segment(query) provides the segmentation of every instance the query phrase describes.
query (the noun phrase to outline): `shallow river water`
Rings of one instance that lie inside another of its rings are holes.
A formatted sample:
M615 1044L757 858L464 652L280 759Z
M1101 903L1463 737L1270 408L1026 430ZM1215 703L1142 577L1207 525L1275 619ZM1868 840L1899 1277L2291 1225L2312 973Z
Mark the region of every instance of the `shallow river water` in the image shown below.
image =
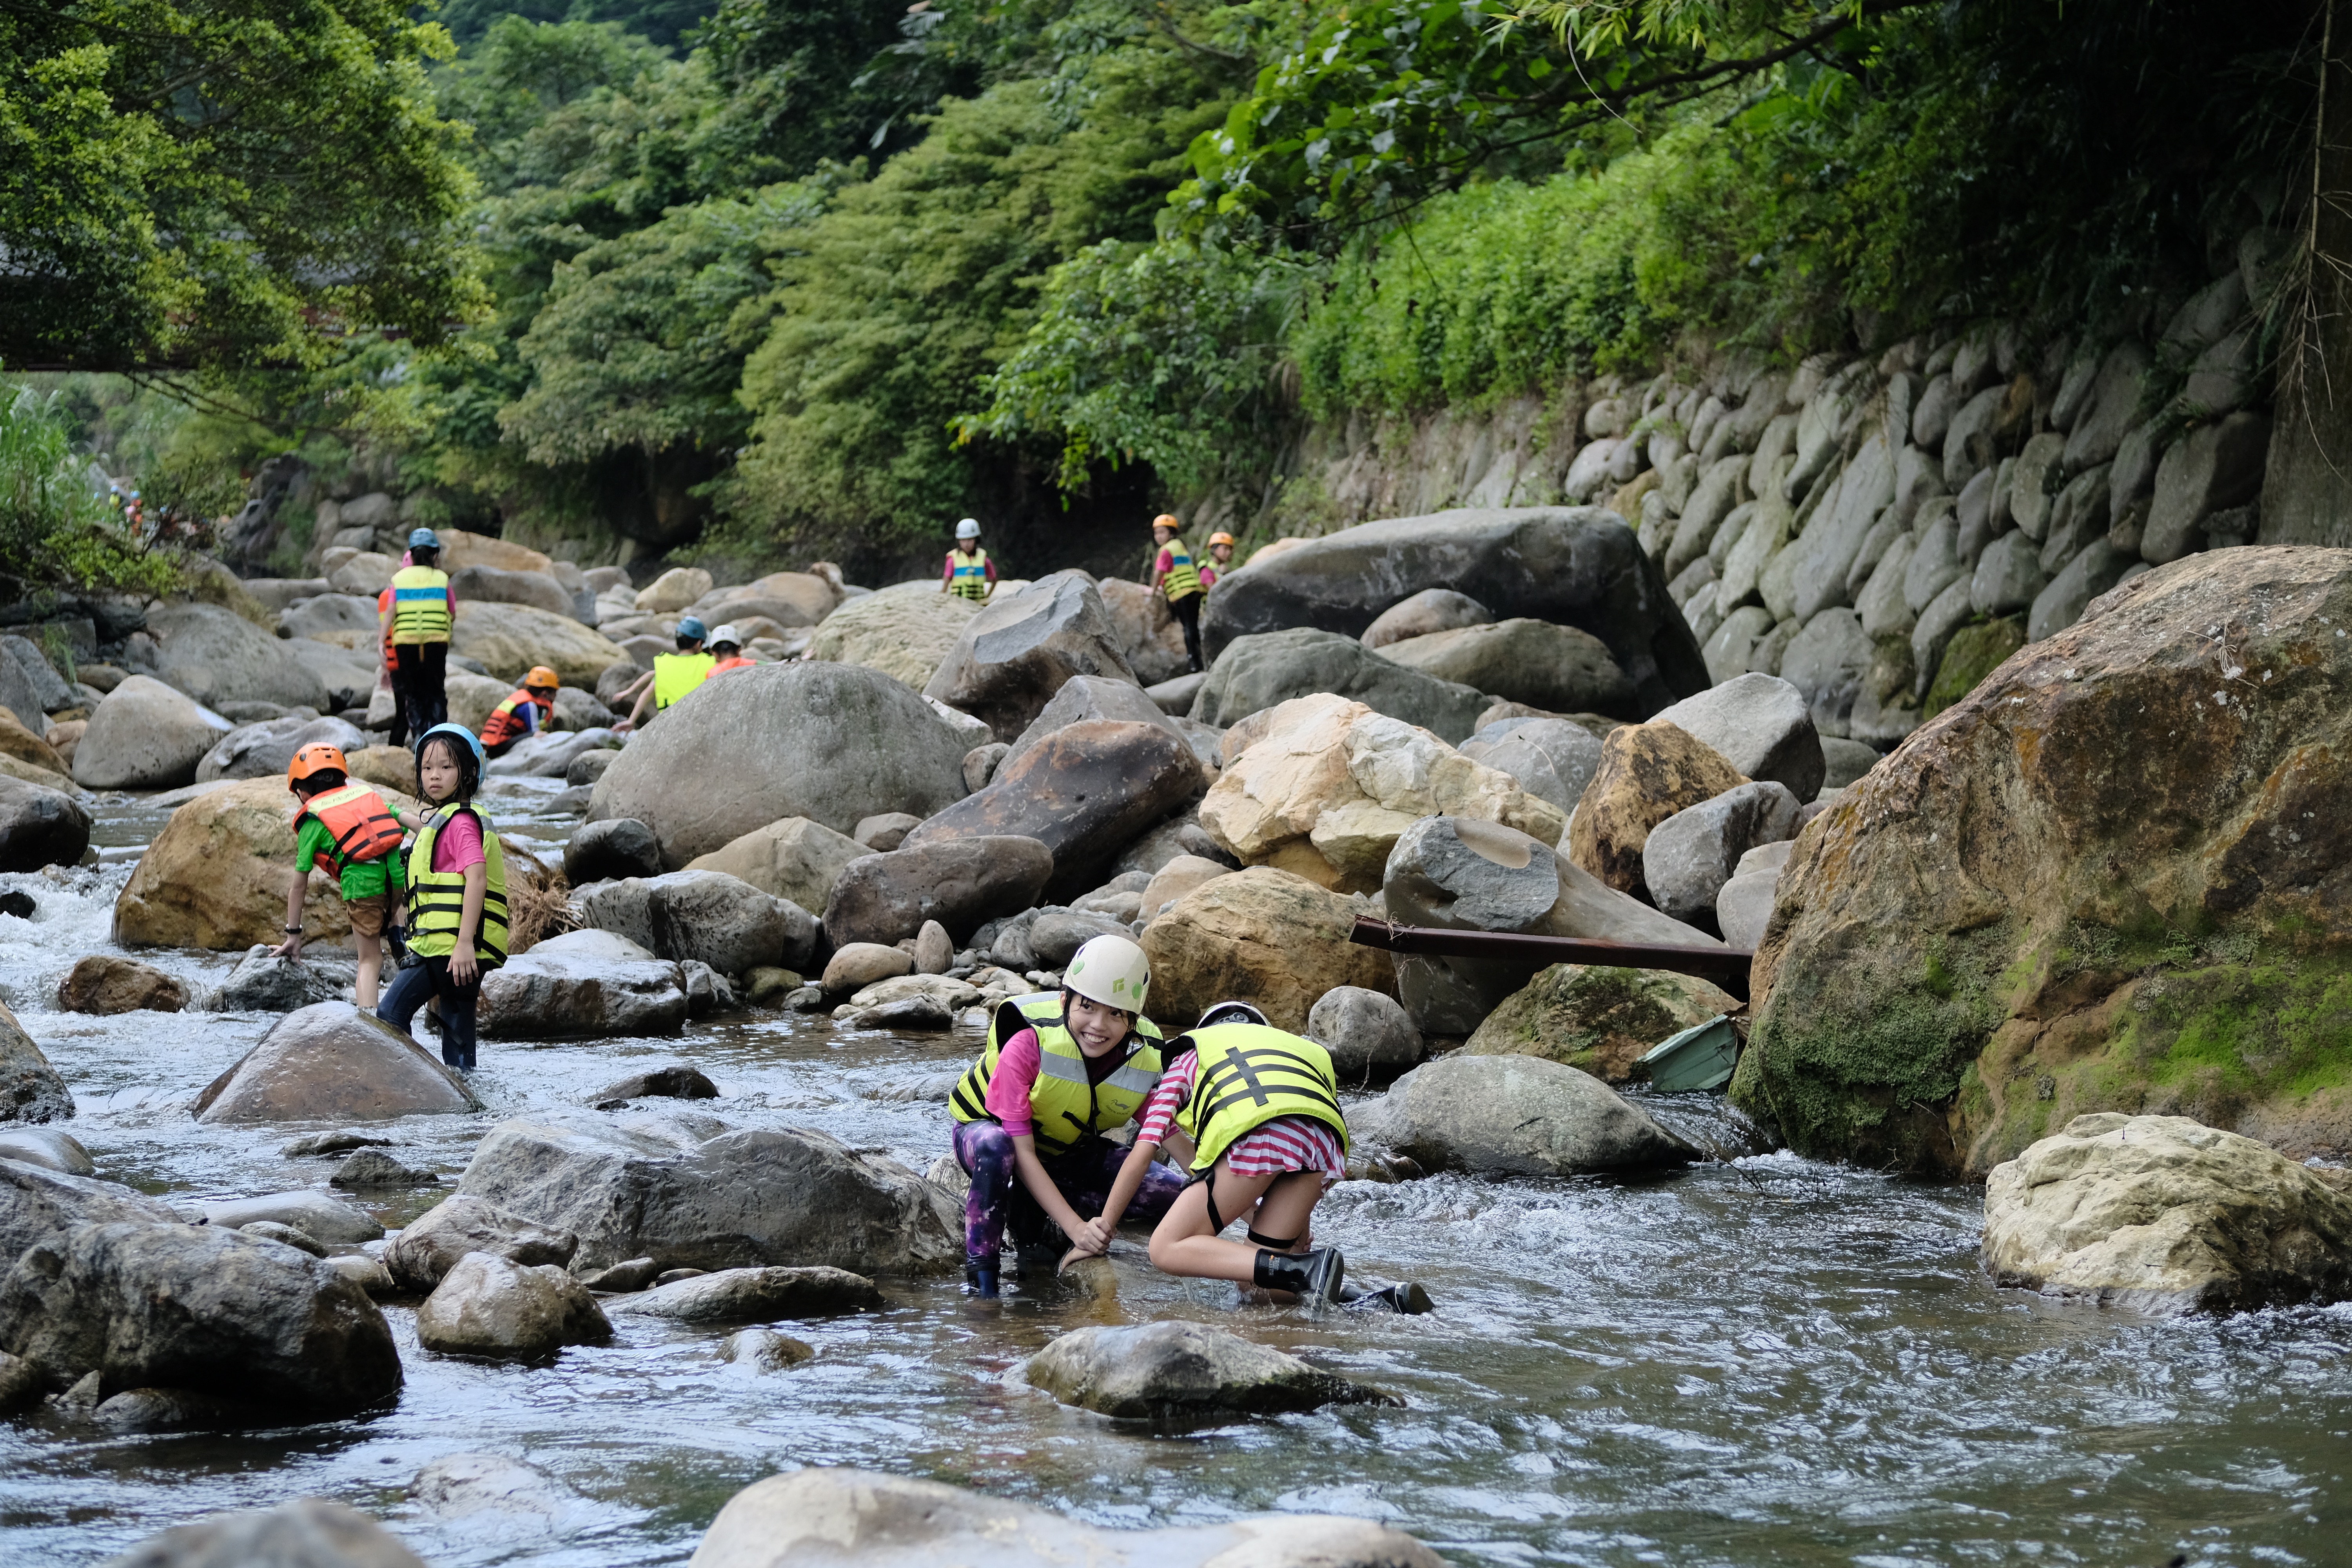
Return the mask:
M955 1285L885 1280L886 1313L787 1326L820 1352L811 1364L761 1377L717 1360L724 1332L616 1317L617 1340L536 1369L452 1362L418 1350L408 1309L388 1309L408 1377L395 1408L364 1419L231 1436L110 1436L47 1415L0 1427L0 1564L100 1563L152 1531L218 1510L330 1495L381 1516L435 1565L680 1563L731 1492L781 1468L847 1464L961 1483L1113 1527L1207 1521L1256 1510L1336 1511L1394 1522L1459 1563L1902 1564L2011 1563L2259 1564L2352 1563L2352 1309L2155 1321L1992 1289L1975 1264L1981 1194L1768 1153L1644 1180L1347 1182L1317 1212L1317 1232L1345 1248L1352 1275L1423 1281L1440 1310L1412 1320L1239 1305L1233 1287L1160 1278L1123 1241L1115 1308L1028 1280L993 1308L962 1300ZM261 1015L72 1016L53 1011L56 983L79 953L101 948L127 863L66 878L0 877L41 902L32 921L0 915L0 987L78 1094L77 1134L108 1176L178 1198L242 1195L320 1184L333 1162L281 1157L289 1131L198 1127L186 1104L270 1023ZM721 1085L711 1110L738 1125L812 1125L922 1168L949 1145L944 1106L890 1096L966 1059L978 1037L894 1037L792 1015L749 1014L672 1039L483 1047L483 1116L397 1123L401 1159L456 1175L495 1120L578 1098L642 1063L684 1057ZM1008 1375L1020 1358L1070 1326L1194 1317L1305 1354L1404 1401L1165 1434L1059 1407ZM436 1456L485 1450L527 1458L578 1495L559 1525L436 1520L404 1496L408 1479ZM141 953L202 985L226 973L228 955ZM100 842L129 847L153 832L155 813L110 809ZM375 1208L394 1226L443 1196L428 1190ZM1705 1105L1664 1105L1668 1119L1704 1121Z

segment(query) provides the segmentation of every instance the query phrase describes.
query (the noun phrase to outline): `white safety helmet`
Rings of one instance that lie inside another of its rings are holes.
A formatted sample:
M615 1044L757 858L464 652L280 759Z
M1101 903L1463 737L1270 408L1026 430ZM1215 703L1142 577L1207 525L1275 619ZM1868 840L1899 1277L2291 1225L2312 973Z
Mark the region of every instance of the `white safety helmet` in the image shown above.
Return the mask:
M709 633L706 646L731 645L740 647L742 640L736 628L730 624L723 624Z
M1141 948L1129 938L1105 933L1091 939L1077 950L1063 976L1065 987L1102 1005L1139 1016L1145 1005L1150 977L1148 958Z
M955 531L955 538L960 541L977 539L982 533L981 526L976 519L967 517L958 522Z
M1195 1028L1204 1028L1223 1025L1249 1023L1267 1027L1268 1020L1257 1007L1246 1002L1230 999L1213 1005L1202 1015Z

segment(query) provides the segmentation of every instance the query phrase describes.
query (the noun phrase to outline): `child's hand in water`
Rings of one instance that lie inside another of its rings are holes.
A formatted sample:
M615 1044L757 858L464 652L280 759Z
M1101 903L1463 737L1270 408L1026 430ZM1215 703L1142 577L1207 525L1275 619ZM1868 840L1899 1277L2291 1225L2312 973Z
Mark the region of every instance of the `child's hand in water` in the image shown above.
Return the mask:
M1073 1257L1106 1256L1115 1227L1106 1216L1098 1215L1083 1223L1076 1232L1072 1233L1073 1247L1071 1252Z

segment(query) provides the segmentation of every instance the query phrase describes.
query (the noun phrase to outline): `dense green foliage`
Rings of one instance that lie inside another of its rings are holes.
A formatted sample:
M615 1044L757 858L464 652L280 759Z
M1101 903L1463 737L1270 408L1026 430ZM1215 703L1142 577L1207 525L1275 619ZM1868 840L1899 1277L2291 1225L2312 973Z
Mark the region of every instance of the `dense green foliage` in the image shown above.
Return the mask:
M177 575L167 558L148 552L122 524L114 504L90 482L87 456L76 452L55 396L24 387L0 398L0 576L17 595L33 587L125 588L153 594L171 586Z

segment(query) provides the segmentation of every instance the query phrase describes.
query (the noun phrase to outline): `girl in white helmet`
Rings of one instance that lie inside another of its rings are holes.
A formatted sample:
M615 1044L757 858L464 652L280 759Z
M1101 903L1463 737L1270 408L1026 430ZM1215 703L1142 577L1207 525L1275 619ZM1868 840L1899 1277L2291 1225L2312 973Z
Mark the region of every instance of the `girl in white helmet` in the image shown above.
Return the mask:
M1008 1226L1018 1249L1101 1255L1124 1215L1152 1221L1164 1215L1184 1184L1180 1174L1162 1165L1125 1184L1117 1207L1107 1204L1128 1152L1104 1135L1133 1120L1159 1083L1162 1070L1158 1028L1140 1017L1149 984L1149 965L1141 948L1127 938L1106 934L1088 941L1070 961L1061 990L1012 999L1000 1005L982 1055L950 1096L956 1156L972 1183L966 1205L967 1288L981 1298L999 1295L999 1258Z

